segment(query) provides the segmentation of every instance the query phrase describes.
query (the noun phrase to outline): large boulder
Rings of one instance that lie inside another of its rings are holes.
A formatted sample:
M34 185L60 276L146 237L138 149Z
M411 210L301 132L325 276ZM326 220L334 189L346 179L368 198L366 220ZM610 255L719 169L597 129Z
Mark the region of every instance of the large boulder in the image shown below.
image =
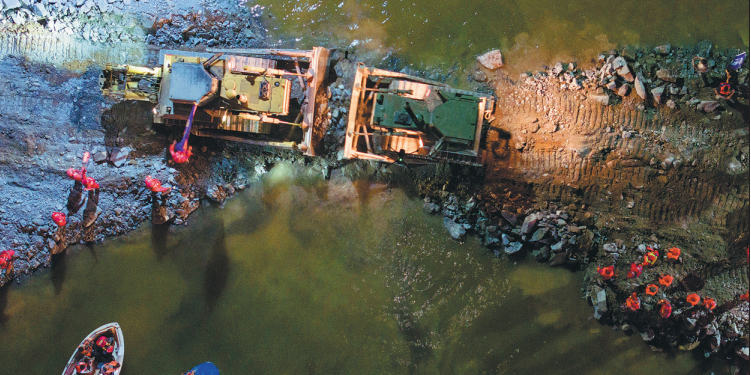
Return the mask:
M720 105L721 104L717 101L700 101L696 108L699 110L708 113L715 111Z
M522 243L518 242L511 242L510 244L504 247L504 249L505 253L509 254L509 255L517 253L522 249L523 245Z
M444 217L444 225L453 239L458 240L462 239L466 233L466 230L462 224L458 224L448 217Z
M124 165L127 161L128 156L132 149L126 146L122 148L118 148L112 151L110 158L110 161L118 168Z
M20 8L22 5L20 1L18 0L3 0L3 1L5 5L3 9L4 10L10 10Z
M477 57L477 61L484 67L490 70L494 70L504 66L501 51L496 49L488 52L484 54Z
M538 219L537 215L533 213L527 216L522 224L521 231L522 234L526 234L530 233L537 223Z
M599 320L607 311L607 295L605 290L600 287L595 285L590 293L590 297L592 304L594 308L594 317Z

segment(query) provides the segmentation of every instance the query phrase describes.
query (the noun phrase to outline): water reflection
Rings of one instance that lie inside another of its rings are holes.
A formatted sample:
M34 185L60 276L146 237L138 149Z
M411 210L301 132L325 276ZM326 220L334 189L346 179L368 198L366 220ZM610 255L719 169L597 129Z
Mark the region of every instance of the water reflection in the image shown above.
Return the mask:
M277 38L290 38L286 45L305 48L321 45L358 49L358 55L369 64L383 66L396 61L400 66L411 64L418 66L473 66L475 56L495 48L503 50L508 69L514 74L528 70L538 70L542 65L557 61L578 61L580 65L588 62L599 53L624 44L639 44L658 45L663 43L686 44L708 39L723 47L748 48L749 12L747 4L726 0L687 3L681 0L668 0L646 4L640 1L625 0L604 8L599 1L583 0L562 2L549 0L535 1L504 0L491 2L480 0L461 1L451 0L343 0L281 0L260 0L255 3L267 6L266 13L274 17L268 25ZM456 77L457 83L461 84L464 77Z
M162 262L164 258L170 254L172 250L168 245L168 240L170 232L170 225L171 224L167 223L162 224L151 224L151 247L155 254L157 262Z
M628 373L693 374L700 369L695 361L683 352L673 357L654 355L637 334L632 338L588 319L592 310L581 297L575 274L532 263L513 264L492 258L474 239L458 243L449 238L439 217L424 216L421 202L396 189L369 189L368 198L362 201L355 185L338 175L331 175L326 201L318 200L316 189L295 185L302 180L323 185L322 178L308 180L307 172L289 168L281 175L251 187L227 203L222 211L209 206L193 214L189 227L175 227L168 236L165 227L146 227L126 237L92 247L98 259L83 247L70 248L64 261L65 288L54 286L55 277L33 277L22 285L0 288L0 310L5 318L0 333L7 345L0 345L0 359L4 373L56 373L82 338L102 322L119 321L129 343L122 375L179 373L196 362L211 361L228 374L331 373L414 374L539 373Z
M218 232L214 241L209 258L206 265L206 269L204 277L203 288L208 314L212 312L227 286L228 276L230 272L231 265L227 250L225 239L225 231L223 221L219 226Z
M6 310L8 302L8 295L12 285L5 285L4 287L0 287L0 327L4 327L7 323L10 317L6 314ZM7 283L10 284L12 283Z
M67 264L67 255L66 257L67 250L57 254L51 255L51 259L50 276L51 280L54 290L54 295L59 295L62 289L64 283L66 272Z

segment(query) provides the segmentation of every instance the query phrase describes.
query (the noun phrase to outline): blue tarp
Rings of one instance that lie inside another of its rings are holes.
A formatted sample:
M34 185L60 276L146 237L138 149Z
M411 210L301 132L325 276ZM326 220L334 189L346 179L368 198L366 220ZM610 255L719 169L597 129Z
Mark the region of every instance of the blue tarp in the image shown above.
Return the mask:
M744 52L735 57L732 61L728 66L728 70L736 70L740 69L744 62L748 53Z
M194 371L194 375L219 375L219 371L218 369L213 363L209 362L205 362L195 367L190 371Z

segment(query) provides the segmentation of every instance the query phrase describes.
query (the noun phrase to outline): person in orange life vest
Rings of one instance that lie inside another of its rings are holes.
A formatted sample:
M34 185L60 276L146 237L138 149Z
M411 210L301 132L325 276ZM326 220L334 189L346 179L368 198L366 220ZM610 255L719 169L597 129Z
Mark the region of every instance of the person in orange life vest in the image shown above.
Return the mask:
M113 343L114 339L113 337L100 336L96 341L96 344L94 350L94 354L96 359L101 362L107 362L113 359L113 355L114 347Z
M92 368L93 358L86 356L85 356L78 362L76 366L76 370L77 374L85 375L87 374L91 374L92 372Z
M104 374L113 374L120 366L120 365L117 361L113 360L112 361L105 363L101 366L101 373Z
M715 90L716 94L727 100L731 100L731 99L735 93L735 91L732 87L730 83L731 77L731 72L726 69L727 78L725 82L721 83L719 87L719 92L717 89Z
M12 257L14 256L15 252L14 250L5 250L1 252L0 253L0 269L6 269L4 270L9 271L12 269L13 265L13 261Z
M84 341L78 348L81 354L85 357L91 357L93 354L93 348L94 344L93 339L89 338Z

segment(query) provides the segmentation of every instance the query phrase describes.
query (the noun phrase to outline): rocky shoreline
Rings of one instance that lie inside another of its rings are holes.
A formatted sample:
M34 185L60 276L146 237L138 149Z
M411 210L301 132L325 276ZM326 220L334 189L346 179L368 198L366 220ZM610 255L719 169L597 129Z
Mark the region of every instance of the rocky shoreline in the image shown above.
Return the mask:
M626 47L597 56L592 67L560 62L539 72L509 78L500 68L480 66L466 74L470 87L481 92L495 91L502 109L486 135L486 170L440 165L412 169L361 162L347 164L335 159L344 135L354 63L338 53L335 80L323 119L328 125L324 158L309 159L295 153L256 148L217 140L195 138L193 146L196 153L187 166L172 163L165 148L178 136L177 131L150 126L148 104L108 101L99 94L97 61L81 73L11 55L0 62L0 86L6 94L0 118L0 146L4 151L0 164L0 249L15 250L12 272L0 270L0 286L50 264L51 256L76 243L95 242L133 230L147 220L178 225L203 204L220 204L281 161L311 165L326 174L336 167L353 179L366 175L416 190L425 201L425 211L443 215L448 234L460 241L472 235L498 256L516 260L530 258L556 266L584 270L583 296L592 303L596 320L640 335L656 350L694 350L704 356L728 357L741 373L748 368L749 290L748 267L749 150L748 63L732 81L736 93L730 101L715 92L726 78L724 68L738 51L713 49L710 42L690 46ZM94 43L136 43L155 52L162 47L257 47L266 45L261 8L237 7L244 3L186 2L178 8L156 1L4 0L0 29L29 36L51 34ZM53 224L50 213L64 210L72 183L64 171L77 166L86 150L96 157L88 171L100 182L99 214L93 225L85 228L81 212L69 217L64 229ZM149 174L174 190L163 199L156 199L142 181ZM631 264L642 264L650 249L660 253L652 264L643 265L639 275L628 278ZM676 280L651 295L646 289L666 274ZM717 304L711 309L704 303L692 305L687 298L694 293ZM667 258L666 250L676 247L682 250L678 261ZM706 69L698 70L694 56L706 57ZM639 309L628 308L633 292L639 298ZM660 316L666 301L673 307L669 317ZM601 271L612 265L614 277L604 277ZM673 200L686 208L667 205ZM405 69L406 74L427 75Z

